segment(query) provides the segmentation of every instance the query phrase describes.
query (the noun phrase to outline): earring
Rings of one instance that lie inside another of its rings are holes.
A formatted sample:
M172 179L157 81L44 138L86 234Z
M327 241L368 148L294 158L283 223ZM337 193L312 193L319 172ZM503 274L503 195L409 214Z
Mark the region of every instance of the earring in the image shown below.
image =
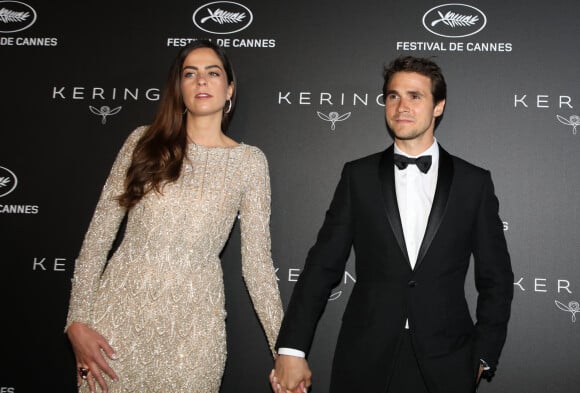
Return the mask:
M186 107L183 112L183 115L185 115L188 111L187 107Z
M227 100L228 106L227 111L226 109L224 113L226 114L230 113L230 112L232 108L232 101L233 100L229 99Z

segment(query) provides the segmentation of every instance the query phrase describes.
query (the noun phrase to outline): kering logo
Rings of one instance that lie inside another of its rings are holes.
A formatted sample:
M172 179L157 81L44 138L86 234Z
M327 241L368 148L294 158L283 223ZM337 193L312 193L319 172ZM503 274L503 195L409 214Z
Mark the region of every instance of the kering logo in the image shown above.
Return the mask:
M575 98L569 95L545 94L523 94L517 93L513 95L513 107L517 110L544 110L556 109L560 111L567 110L575 110ZM580 116L575 114L571 115L567 118L561 115L556 114L555 116L559 123L563 124L572 128L572 134L577 135L577 129L580 125Z
M486 15L478 9L470 5L455 3L450 3L434 7L427 11L423 16L423 25L430 33L440 36L450 38L458 38L465 37L477 34L485 28L487 21Z
M337 94L326 92L315 93L306 91L296 92L287 91L285 92L279 91L277 101L279 105L309 105L328 106L332 107L339 106L368 106L373 104L373 100L379 106L384 106L383 94L381 93L375 96L368 93L353 93L351 94L342 92ZM318 118L330 123L330 128L333 132L336 128L336 123L343 121L351 117L352 112L347 112L341 115L336 111L331 111L327 114L320 111L316 111Z
M373 97L373 96L368 93L364 93L360 94L356 93L345 93L343 92L336 94L325 92L316 93L304 91L300 92L295 92L287 91L285 92L279 91L277 101L278 105L291 105L295 104L300 105L314 105L312 104L335 106L345 106L350 105L355 106L360 105L365 106L369 106L369 98L374 101L377 105L384 107L383 92Z
M195 10L192 18L195 25L200 29L206 32L216 34L232 34L246 29L253 22L253 15L250 9L239 3L228 1L217 1L203 5Z
M142 89L136 88L115 88L107 89L99 87L92 87L76 86L72 87L58 86L53 86L52 91L52 99L57 100L57 99L64 100L70 99L79 101L86 100L121 100L126 101L131 100L138 101L142 99L149 101L158 101L160 97L160 90L157 88Z
M71 261L66 258L62 258L54 257L56 258L42 257L34 257L32 263L32 270L39 272L65 272L75 267L73 263L67 263Z
M336 127L335 124L337 122L343 121L349 118L352 112L348 112L342 115L340 115L336 112L331 112L327 115L321 112L317 111L317 114L319 118L325 121L327 121L331 123L331 130L334 131Z
M287 274L287 282L297 282L300 275L301 269L295 268L289 268ZM349 283L356 284L356 278L345 269L342 281L342 285L348 285ZM336 300L341 297L343 290L337 290L329 295L328 301L332 301ZM276 280L280 281L278 274L284 272L280 272L280 267L275 269L276 276Z
M574 109L572 97L567 95L558 95L540 94L528 96L528 94L516 94L514 96L514 108L528 108L547 109L555 107L560 109L565 108Z
M569 120L562 116L558 115L557 114L557 119L563 124L570 126L572 126L572 131L573 135L577 135L577 127L580 126L580 116L576 115L569 116Z
M12 192L16 188L18 181L16 175L12 171L7 168L0 166L0 197L6 196Z
M108 106L101 106L100 108L92 107L94 106L89 106L89 110L94 114L100 116L101 116L101 122L103 125L106 124L106 120L107 116L115 115L116 114L120 112L122 108L122 106L117 107L112 109Z
M17 1L0 1L0 33L13 33L25 30L35 23L37 15L35 10L27 4Z
M556 300L555 303L558 308L563 311L570 312L571 314L571 320L574 324L576 321L576 313L580 312L580 303L576 301L571 301L566 305Z

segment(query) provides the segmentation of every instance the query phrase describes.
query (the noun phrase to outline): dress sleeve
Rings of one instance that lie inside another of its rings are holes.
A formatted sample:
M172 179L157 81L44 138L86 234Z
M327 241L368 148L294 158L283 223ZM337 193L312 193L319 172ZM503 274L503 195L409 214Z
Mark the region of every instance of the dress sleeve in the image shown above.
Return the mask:
M145 128L139 126L127 139L118 154L106 181L87 231L78 257L76 261L72 284L67 320L65 330L66 331L72 322L81 322L90 326L92 310L101 275L106 263L108 254L116 237L120 225L126 213L126 208L120 206L117 197L123 193L126 173L131 161L134 148Z
M275 354L274 348L283 315L283 310L271 254L270 221L271 202L270 181L266 156L258 149L253 147L248 160L248 169L246 173L247 185L243 194L240 207L241 237L242 273L256 312L266 334L271 352Z

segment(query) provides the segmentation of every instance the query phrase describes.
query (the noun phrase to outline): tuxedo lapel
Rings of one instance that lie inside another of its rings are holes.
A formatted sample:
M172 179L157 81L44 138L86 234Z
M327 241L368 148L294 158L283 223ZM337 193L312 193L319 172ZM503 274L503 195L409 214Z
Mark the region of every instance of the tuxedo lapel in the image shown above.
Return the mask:
M447 205L450 190L453 177L453 162L450 154L445 151L440 145L439 148L439 166L436 189L432 206L429 216L426 230L419 251L416 264L415 269L420 265L438 230L444 216Z
M394 175L394 168L393 155L394 149L392 144L390 147L383 152L379 166L379 174L381 185L381 190L386 214L390 225L399 246L407 262L410 267L410 262L405 241L396 195Z

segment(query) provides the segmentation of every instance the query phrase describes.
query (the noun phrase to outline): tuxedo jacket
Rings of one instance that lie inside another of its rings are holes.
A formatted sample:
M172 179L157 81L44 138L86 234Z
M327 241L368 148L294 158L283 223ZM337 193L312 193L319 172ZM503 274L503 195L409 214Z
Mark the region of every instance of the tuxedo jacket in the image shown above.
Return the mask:
M314 246L309 251L304 268L294 289L278 338L277 347L287 347L309 352L316 326L333 287L337 285L344 273L345 265L352 248L355 254L356 281L345 310L335 352L331 380L330 393L385 393L391 376L397 349L408 319L412 341L422 374L432 393L464 393L473 391L480 358L495 367L505 340L513 293L513 275L502 224L498 214L499 206L489 171L477 167L451 155L441 148L437 184L427 226L414 269L411 268L396 199L393 156L394 149L391 145L387 150L346 164ZM478 291L476 321L472 319L464 293L465 280L472 254L474 262L474 279Z

